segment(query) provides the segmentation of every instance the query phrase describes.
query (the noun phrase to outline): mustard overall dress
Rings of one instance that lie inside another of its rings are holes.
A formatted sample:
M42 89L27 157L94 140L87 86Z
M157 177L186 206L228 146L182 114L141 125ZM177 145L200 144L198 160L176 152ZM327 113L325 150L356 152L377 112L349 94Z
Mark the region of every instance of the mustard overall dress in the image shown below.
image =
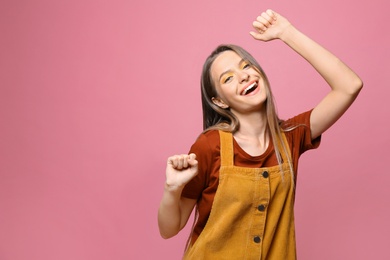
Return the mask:
M234 166L233 137L231 133L220 131L221 151L221 165L219 175L219 183L207 224L194 244L187 249L183 259L199 260L203 259L210 260L224 259L229 260L239 259L286 260L296 259L295 231L293 207L294 203L294 185L291 179L291 173L286 156L291 156L288 144L283 133L283 141L288 149L289 154L285 155L282 151L284 178L281 174L280 166L261 168L250 168Z

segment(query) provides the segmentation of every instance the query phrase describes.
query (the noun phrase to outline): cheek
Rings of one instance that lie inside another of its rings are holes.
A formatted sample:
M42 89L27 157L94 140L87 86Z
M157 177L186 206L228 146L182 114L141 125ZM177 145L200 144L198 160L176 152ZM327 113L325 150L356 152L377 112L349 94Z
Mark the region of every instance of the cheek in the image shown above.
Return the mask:
M228 85L224 85L217 88L218 97L219 96L226 104L228 102L229 98L231 98L232 94L233 96L234 94L232 87Z
M217 83L213 86L215 86L215 91L217 96L220 97L224 97L225 95L225 89L219 84Z
M260 82L259 83L263 90L265 90L265 92L268 92L269 87L268 84L267 85L263 78L260 78Z

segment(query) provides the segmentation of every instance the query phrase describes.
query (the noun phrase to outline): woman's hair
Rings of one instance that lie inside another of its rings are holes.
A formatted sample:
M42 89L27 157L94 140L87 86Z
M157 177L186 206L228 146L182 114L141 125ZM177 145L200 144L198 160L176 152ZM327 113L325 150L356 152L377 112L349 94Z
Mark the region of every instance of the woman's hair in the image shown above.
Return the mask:
M289 155L287 147L283 141L281 131L283 131L280 126L283 121L278 117L274 99L267 76L252 55L242 48L236 45L221 45L216 48L206 60L204 64L201 79L201 88L203 117L203 129L205 132L211 130L220 130L234 133L239 129L240 125L236 116L228 109L223 109L212 102L212 98L218 96L211 73L211 67L216 58L222 53L226 51L232 51L238 54L243 59L249 63L263 78L267 95L265 103L265 107L267 120L267 127L272 139L278 163L281 166L283 162L280 149L282 149L288 160L292 175L292 180L294 180L294 173L290 156Z

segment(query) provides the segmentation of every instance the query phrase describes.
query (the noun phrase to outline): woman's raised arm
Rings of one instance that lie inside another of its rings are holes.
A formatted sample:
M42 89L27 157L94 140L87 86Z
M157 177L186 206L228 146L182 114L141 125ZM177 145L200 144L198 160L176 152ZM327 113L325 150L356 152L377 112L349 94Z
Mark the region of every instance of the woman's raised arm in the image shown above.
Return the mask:
M320 135L338 120L355 100L363 85L361 79L345 64L338 58L330 52L295 28L287 19L271 10L268 10L260 15L253 23L256 32L249 33L257 40L268 41L275 39L279 39L283 41L312 65L331 87L331 91L321 100L313 110L310 119L312 140Z

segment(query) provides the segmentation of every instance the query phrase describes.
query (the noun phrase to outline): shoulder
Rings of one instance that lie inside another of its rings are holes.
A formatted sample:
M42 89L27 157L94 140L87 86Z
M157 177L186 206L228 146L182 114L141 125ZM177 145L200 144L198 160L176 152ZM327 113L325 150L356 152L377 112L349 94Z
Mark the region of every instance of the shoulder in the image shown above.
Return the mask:
M195 153L197 158L198 164L198 173L185 187L182 193L182 196L194 199L198 199L203 190L209 185L210 179L216 178L212 175L216 172L214 167L219 167L219 155L220 151L219 130L210 130L199 135L193 145L191 146L190 153Z
M317 148L320 144L321 136L313 140L312 140L311 136L310 121L310 117L312 110L308 110L284 121L282 121L280 125L288 140L291 146L299 149L300 154L306 151L306 150L313 149Z
M203 151L204 152L211 150L219 149L220 143L219 131L217 130L211 130L200 134L193 145L192 144L191 150Z
M215 165L219 161L220 155L220 147L219 130L210 130L199 135L197 139L190 149L190 153L194 153L196 155L198 162L198 167L199 173L204 173L211 172Z
M292 128L303 127L311 129L310 128L310 117L312 110L308 110L310 111L306 111L295 116L284 121L282 121L280 125L283 130L287 131Z

